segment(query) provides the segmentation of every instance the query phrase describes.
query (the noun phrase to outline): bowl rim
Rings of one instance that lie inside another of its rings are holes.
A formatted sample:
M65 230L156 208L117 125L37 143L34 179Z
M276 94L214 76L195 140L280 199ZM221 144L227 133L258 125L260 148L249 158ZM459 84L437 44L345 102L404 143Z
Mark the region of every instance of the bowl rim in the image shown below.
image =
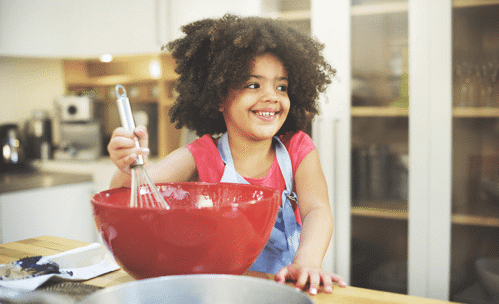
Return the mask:
M128 282L103 289L96 292L83 299L81 303L86 303L86 300L90 301L95 298L97 299L103 294L113 294L118 292L136 287L140 287L144 285L155 284L182 281L195 279L210 280L216 280L222 282L229 280L234 280L242 282L255 282L261 285L268 285L275 289L281 289L288 293L292 293L309 303L314 303L310 296L303 292L299 291L288 285L279 283L273 280L243 275L217 274L187 274L185 275L174 275L149 278Z
M155 183L156 186L177 185L183 185L185 184L190 185L215 186L221 184L233 185L240 188L257 188L268 191L272 192L272 195L266 198L257 201L255 200L252 204L262 203L268 200L272 200L275 195L278 200L280 207L280 195L278 190L265 186L255 185L251 184L231 183L224 183L220 182L216 183L200 182L169 182L167 183ZM102 206L109 207L113 209L122 209L127 210L131 209L129 206L119 205L100 202L95 199L99 196L109 194L107 193L117 192L123 189L131 189L126 187L118 187L98 192L92 195L90 200L91 200L92 205L97 205ZM229 208L240 205L240 203L234 203L230 205L211 207L196 207L182 208L182 210L201 210L206 208L218 210ZM157 208L143 207L141 208L135 208L133 209L152 210L162 210L166 211L175 210L180 210L180 208L173 208L169 210L165 209Z

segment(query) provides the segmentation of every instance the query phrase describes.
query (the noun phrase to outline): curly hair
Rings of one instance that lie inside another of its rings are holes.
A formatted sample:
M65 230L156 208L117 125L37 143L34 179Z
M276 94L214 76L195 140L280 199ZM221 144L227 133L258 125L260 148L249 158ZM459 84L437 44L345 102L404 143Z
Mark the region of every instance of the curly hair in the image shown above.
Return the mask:
M252 62L255 57L265 53L272 53L282 61L288 75L288 94L290 101L290 109L287 119L277 134L279 135L304 129L307 119L307 114L313 116L318 113L318 97L331 81L330 77L335 74L335 70L326 62L322 54L324 45L278 20L258 17L242 17L228 14L219 19L204 19L181 27L185 36L169 43L161 48L170 51L177 64L176 71L180 76L175 85L178 96L169 113L172 123L176 123L176 129L184 127L196 131L198 137L207 134L216 135L227 131L225 121L219 109L231 88L239 87L248 80Z

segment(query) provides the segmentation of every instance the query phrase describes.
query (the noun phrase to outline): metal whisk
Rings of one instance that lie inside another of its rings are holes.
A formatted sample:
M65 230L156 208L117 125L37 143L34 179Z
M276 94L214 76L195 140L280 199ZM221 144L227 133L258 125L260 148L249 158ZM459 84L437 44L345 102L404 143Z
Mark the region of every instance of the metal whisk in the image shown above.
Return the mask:
M148 208L171 209L165 201L161 195L144 168L144 163L142 155L138 155L134 163L130 166L132 175L131 184L131 188L130 207L139 208ZM118 84L115 89L117 98L117 103L120 119L122 126L129 131L133 132L135 128L135 125L129 101L126 95L126 90L122 85ZM137 137L136 140L136 147L140 147ZM122 94L119 93L120 89L122 90Z

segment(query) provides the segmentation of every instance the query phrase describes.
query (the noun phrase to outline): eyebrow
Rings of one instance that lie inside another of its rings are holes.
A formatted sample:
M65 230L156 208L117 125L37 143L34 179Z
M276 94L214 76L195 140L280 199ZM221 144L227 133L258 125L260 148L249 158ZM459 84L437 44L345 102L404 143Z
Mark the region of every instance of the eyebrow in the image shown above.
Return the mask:
M263 78L263 76L257 75L250 75L249 78L255 78L259 79ZM288 81L288 78L286 77L278 77L278 80L284 80Z

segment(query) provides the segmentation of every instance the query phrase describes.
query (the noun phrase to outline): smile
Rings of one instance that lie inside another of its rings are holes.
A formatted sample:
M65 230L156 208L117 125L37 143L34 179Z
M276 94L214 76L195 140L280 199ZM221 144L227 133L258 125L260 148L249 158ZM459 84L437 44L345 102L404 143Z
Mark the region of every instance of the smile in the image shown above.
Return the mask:
M259 111L254 111L255 114L259 116L266 117L272 117L279 113L280 112L275 112Z

